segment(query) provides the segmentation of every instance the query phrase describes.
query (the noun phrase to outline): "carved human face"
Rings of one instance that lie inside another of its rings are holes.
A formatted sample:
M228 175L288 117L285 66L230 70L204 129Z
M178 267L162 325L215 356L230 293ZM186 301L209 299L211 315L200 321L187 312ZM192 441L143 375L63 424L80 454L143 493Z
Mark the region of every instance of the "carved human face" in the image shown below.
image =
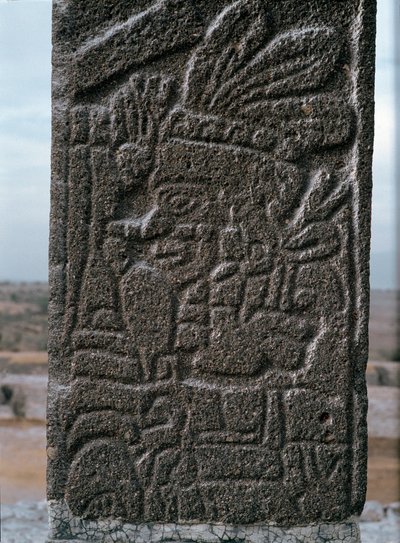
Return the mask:
M172 286L177 300L175 329L174 352L187 353L191 370L202 374L214 373L233 378L240 376L259 377L276 365L289 370L301 367L314 332L307 324L293 319L292 310L299 310L295 306L297 268L279 257L281 230L279 220L283 221L300 187L295 168L276 163L267 157L263 160L246 151L219 146L198 145L186 142L161 145L156 166L149 180L145 199L129 225L136 252L129 265L146 267L159 277L160 284ZM291 197L290 206L284 199L279 200L280 193ZM283 342L288 349L277 348Z
M164 145L161 150L157 167L150 181L151 193L151 208L143 220L142 237L145 242L145 259L167 274L169 280L174 284L184 283L208 274L223 260L231 258L226 252L226 229L235 229L239 232L235 243L242 246L236 250L243 258L256 251L266 254L266 247L272 244L272 236L268 234L265 221L265 203L268 197L259 194L260 173L253 164L251 155L228 149L214 147L211 151L206 147L187 144Z

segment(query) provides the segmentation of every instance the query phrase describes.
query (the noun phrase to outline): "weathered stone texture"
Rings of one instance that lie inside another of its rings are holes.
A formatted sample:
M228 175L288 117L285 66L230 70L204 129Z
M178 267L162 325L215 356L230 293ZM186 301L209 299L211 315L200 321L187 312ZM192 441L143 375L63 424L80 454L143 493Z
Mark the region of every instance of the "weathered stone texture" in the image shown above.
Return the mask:
M119 520L105 520L95 522L74 517L65 503L58 502L55 506L50 502L50 534L58 534L60 538L52 541L77 543L82 542L117 543L214 543L361 543L359 525L355 522L349 522L338 524L332 523L301 527L285 528L269 525L239 525L152 523L133 524L125 523Z
M52 191L49 428L49 499L63 509L64 499L74 517L91 520L120 519L128 523L222 523L240 525L272 522L287 526L343 521L363 509L366 474L366 397L364 371L367 358L368 276L373 106L374 0L218 0L214 2L183 0L54 1L54 126Z

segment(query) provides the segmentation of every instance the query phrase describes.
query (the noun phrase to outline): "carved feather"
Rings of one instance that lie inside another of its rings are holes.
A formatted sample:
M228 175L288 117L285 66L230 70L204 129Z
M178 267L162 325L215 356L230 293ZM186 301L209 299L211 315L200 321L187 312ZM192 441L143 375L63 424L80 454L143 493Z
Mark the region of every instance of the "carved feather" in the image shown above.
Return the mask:
M319 259L328 257L334 254L340 247L340 235L338 229L329 222L324 222L310 225L305 228L298 234L291 237L283 246L289 253L289 260L296 262L310 262Z
M250 2L243 0L239 0L221 12L209 29L204 40L204 45L198 48L194 56L190 61L184 98L186 106L196 109L207 109L213 112L211 104L225 82L233 80L236 74L250 62L272 34L272 24L263 1L257 0Z
M111 116L112 140L120 144L129 143L139 147L151 147L157 142L160 126L170 109L174 88L174 82L172 78L157 76L148 77L138 75L131 77L127 85L111 99Z
M333 218L346 203L350 190L348 178L337 183L337 178L325 171L321 171L314 177L312 187L306 194L298 213L288 229L288 235L282 246L288 251L289 260L297 262L307 262L331 256L340 249L341 238L340 233L334 222Z
M335 68L342 47L343 41L334 29L327 27L314 27L294 30L278 35L266 45L272 36L273 27L264 3L258 0L247 2L241 0L224 10L210 28L206 36L204 45L198 49L190 61L184 98L186 106L209 113L218 114L229 112L233 115L254 102L263 102L273 99L300 94L322 87Z
M323 170L321 170L314 178L312 188L305 197L305 201L298 216L297 223L308 223L316 221L321 221L330 218L332 214L345 204L346 200L349 196L350 190L350 186L348 177L336 183L336 177Z

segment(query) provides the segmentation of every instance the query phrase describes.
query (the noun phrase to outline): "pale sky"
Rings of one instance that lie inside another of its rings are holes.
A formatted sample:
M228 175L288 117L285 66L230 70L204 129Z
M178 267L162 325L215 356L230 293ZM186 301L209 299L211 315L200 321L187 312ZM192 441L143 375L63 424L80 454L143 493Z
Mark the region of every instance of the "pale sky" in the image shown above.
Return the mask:
M47 280L47 257L50 171L50 150L51 2L47 0L0 0L0 281L7 280L22 281ZM395 288L395 199L394 154L395 150L394 77L394 32L393 13L395 0L378 0L379 13L378 19L376 97L376 127L374 175L371 281L372 288Z

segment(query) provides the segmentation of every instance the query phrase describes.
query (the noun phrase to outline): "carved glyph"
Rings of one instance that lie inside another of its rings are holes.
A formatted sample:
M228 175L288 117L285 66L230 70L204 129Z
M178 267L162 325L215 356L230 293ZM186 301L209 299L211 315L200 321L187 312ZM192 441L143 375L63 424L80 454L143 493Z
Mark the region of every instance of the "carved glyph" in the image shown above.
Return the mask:
M77 48L71 68L73 85L68 116L67 190L68 194L64 315L60 340L68 366L68 386L59 406L67 462L62 468L64 496L73 515L89 519L120 518L131 521L210 521L236 523L335 520L347 515L351 484L351 398L343 382L351 378L350 346L352 301L355 173L351 159L357 135L357 118L347 64L348 36L343 29L322 21L286 27L263 0L240 0L225 4L208 20L194 2L158 1ZM141 49L154 19L161 30L172 9L189 26L183 31L175 20L164 38ZM96 60L106 69L92 71ZM178 69L167 68L179 58Z

